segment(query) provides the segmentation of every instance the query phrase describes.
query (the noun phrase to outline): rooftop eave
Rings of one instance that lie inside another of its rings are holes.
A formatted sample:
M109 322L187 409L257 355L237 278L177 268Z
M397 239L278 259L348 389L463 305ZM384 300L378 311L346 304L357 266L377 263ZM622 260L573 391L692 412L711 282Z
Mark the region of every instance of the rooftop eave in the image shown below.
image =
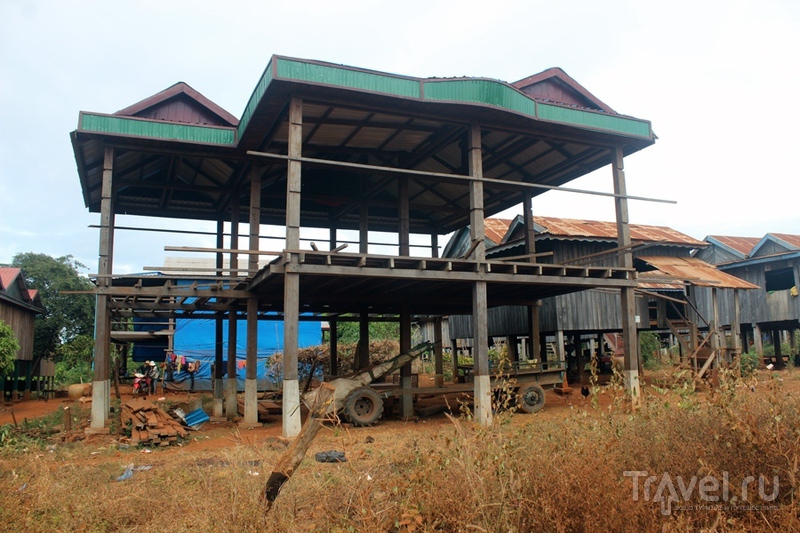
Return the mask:
M498 80L482 78L416 78L314 61L277 56L273 56L252 93L239 124L238 139L245 139L254 116L263 105L268 92L278 82L335 89L429 103L452 104L477 108L486 107L510 113L536 121L606 134L648 145L656 140L649 121L626 116L570 107L572 106L538 102L510 84Z

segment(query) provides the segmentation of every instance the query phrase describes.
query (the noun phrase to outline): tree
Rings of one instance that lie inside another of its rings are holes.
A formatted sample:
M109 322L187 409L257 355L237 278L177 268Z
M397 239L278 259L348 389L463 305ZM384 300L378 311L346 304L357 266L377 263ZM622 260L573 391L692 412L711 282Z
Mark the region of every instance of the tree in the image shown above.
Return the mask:
M399 339L399 322L369 322L369 337L371 341L376 340L385 340L383 339L395 340ZM356 321L340 321L337 326L337 338L340 343L354 343L358 342L360 333L360 324Z
M90 280L80 274L79 270L87 268L70 255L54 258L44 254L28 253L14 255L12 266L20 268L29 288L38 290L45 313L36 316L33 359L48 358L57 358L60 352L65 351L61 347L82 336L93 336L95 297L91 294L64 294L65 291L90 291L95 287ZM91 350L83 350L82 359L91 359ZM79 343L82 347L86 343Z
M20 347L12 328L0 319L0 375L11 373L14 369L16 357Z

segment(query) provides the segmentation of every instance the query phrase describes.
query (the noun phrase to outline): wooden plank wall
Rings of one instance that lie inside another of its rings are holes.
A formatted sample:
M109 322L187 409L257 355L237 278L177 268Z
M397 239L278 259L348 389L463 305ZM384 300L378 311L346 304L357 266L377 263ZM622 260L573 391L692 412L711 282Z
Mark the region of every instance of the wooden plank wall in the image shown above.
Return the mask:
M765 271L790 267L794 268L795 282L800 281L800 261L780 260L768 263L756 264L734 268L725 269L725 272L759 286L757 290L740 290L741 324L777 322L800 320L800 297L791 297L790 290L774 291L770 294L766 290ZM733 321L734 306L732 290L718 290L718 303L720 311L720 321L723 326L729 326ZM711 295L711 288L697 287L696 292L698 308L705 318L712 316Z
M34 329L35 319L35 315L29 311L23 309L19 307L0 302L0 319L11 327L15 333L20 346L20 350L16 359L20 360L31 361L33 357Z

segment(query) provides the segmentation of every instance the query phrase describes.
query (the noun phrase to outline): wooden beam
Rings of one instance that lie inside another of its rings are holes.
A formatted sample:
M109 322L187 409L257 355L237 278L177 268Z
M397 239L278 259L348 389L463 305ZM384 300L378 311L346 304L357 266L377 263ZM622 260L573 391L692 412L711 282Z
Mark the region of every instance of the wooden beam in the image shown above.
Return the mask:
M294 159L300 162L315 166L322 166L346 168L361 170L373 173L386 173L396 175L411 175L421 179L430 179L445 180L451 182L481 182L494 187L506 188L510 190L541 189L618 198L619 194L577 189L559 186L482 177L474 177L465 175L423 171L417 170L347 162L319 159L304 157ZM248 155L274 159L290 160L290 157L279 154L252 151L247 151ZM625 199L670 204L677 204L677 201L626 195Z

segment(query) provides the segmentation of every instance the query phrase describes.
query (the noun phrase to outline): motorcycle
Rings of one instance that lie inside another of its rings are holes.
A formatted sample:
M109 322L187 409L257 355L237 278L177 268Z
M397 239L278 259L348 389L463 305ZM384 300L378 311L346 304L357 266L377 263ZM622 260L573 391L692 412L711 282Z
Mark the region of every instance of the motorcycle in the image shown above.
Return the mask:
M135 397L141 394L141 395L145 396L150 393L150 378L139 372L134 373L133 390L133 396Z

